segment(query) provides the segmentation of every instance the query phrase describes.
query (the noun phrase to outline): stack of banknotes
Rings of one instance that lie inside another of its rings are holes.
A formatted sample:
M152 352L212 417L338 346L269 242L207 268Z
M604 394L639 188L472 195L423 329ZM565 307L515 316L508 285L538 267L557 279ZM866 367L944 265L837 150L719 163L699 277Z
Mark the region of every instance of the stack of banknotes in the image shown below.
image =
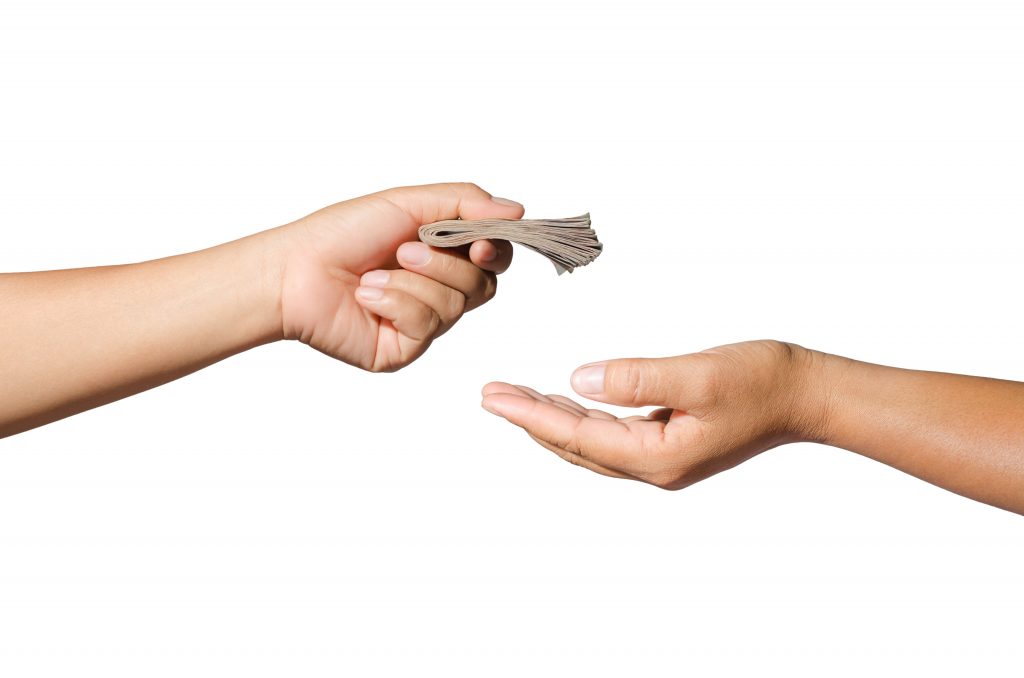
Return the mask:
M482 239L500 239L518 243L543 255L553 262L559 273L566 271L571 272L577 267L587 265L600 255L602 247L592 226L589 213L577 217L562 219L534 219L512 220L505 219L455 220L440 221L422 226L418 232L420 240L429 245L439 247L457 247Z

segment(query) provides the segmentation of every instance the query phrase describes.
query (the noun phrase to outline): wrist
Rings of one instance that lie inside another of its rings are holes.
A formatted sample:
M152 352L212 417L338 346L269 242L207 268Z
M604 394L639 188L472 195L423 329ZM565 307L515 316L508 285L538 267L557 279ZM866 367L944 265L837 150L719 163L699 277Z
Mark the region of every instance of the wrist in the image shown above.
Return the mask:
M286 238L280 229L272 229L226 244L241 263L234 269L241 272L243 278L237 281L240 297L237 302L252 314L247 325L253 334L252 343L256 345L277 341L283 339L282 324L282 285L284 265L286 258ZM242 300L241 295L243 290L247 290L248 301Z
M846 376L852 362L848 359L795 345L791 345L793 352L792 368L794 372L793 377L791 415L789 421L789 432L793 442L812 442L827 443L831 440L839 389Z

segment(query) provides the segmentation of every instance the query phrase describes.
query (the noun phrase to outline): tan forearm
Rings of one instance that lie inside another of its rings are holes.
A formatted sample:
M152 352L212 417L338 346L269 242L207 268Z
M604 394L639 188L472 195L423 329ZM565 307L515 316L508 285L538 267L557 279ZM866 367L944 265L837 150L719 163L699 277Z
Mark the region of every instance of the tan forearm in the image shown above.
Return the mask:
M1019 513L1024 513L1024 383L960 375L890 368L826 355L822 361L822 391L827 399L826 418L820 441L868 456L960 494Z
M185 375L228 356L279 337L279 285L274 286L278 270L267 245L273 231L198 252L132 265L0 275L0 438L130 395Z

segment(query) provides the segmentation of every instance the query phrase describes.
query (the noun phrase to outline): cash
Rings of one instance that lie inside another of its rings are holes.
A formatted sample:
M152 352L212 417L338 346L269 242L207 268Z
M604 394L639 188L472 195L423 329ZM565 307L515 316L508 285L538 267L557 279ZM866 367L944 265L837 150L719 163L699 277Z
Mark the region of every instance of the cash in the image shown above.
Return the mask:
M424 225L418 231L419 239L429 245L439 247L456 247L484 239L498 239L511 241L520 244L541 254L553 262L560 275L564 271L572 272L576 267L587 265L600 255L602 246L591 226L590 213L566 219L534 219L512 220L505 219L447 220Z

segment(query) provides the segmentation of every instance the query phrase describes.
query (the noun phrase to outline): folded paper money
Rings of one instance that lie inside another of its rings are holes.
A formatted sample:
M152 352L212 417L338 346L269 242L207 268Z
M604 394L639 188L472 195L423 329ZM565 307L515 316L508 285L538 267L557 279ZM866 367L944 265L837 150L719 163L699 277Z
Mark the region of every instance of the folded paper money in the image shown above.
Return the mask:
M418 232L420 240L429 245L439 247L458 247L481 239L500 239L518 243L543 255L553 262L560 275L564 271L572 272L576 267L587 265L600 255L602 246L591 226L589 213L577 217L562 219L538 219L510 220L506 219L452 220L440 221L422 226Z

